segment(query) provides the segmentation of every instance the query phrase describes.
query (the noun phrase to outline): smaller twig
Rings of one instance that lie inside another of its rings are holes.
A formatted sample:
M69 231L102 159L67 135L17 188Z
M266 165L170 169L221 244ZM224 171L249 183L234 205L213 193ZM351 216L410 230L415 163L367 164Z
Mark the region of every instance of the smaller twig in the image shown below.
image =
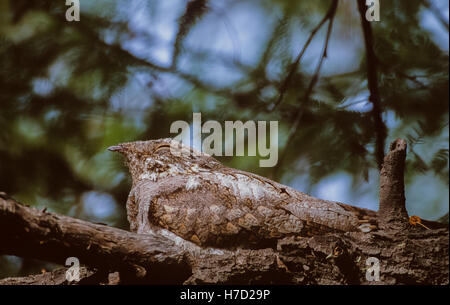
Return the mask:
M368 102L367 98L364 99L355 101L348 104L337 107L337 109L345 109L352 106L365 102Z
M434 15L449 32L449 24L448 22L437 8L431 3L427 0L421 0L422 4L431 11Z
M300 104L293 123L291 128L288 134L285 146L280 156L279 161L274 168L273 173L274 177L276 178L279 168L281 167L287 153L289 145L294 135L297 130L304 112L304 103L307 103L314 88L318 80L321 68L324 60L327 56L327 52L331 33L332 32L334 17L337 9L337 5L338 1L334 0L332 5L330 9L330 14L328 27L323 49L318 63L315 71L311 79L308 87L303 97L300 101Z
M302 48L295 61L291 66L291 68L288 74L283 82L281 87L279 96L273 107L274 110L282 101L290 81L300 62L306 50L310 44L313 38L326 21L330 19L334 18L335 13L337 5L337 0L333 0L333 2L330 7L328 11L321 21L316 26L311 32L306 42Z
M419 88L425 90L429 88L423 83L416 78L425 78L428 76L418 76L416 75L412 76L405 73L397 69L396 69L392 72L403 78L405 78L411 81L416 84ZM377 59L377 62L383 73L384 72L390 72L390 67L383 62L381 60Z
M417 85L420 89L428 89L426 85L425 85L421 82L418 79L417 81L417 76L411 76L404 73L400 71L396 71L396 73L402 77L407 79L411 81Z
M421 219L419 218L421 217L415 216L410 216L409 219L409 223L412 225L419 225L423 227L428 230L432 230L430 228L423 224Z
M178 25L178 31L175 38L174 47L174 51L172 57L172 61L171 68L176 70L179 56L182 50L182 44L184 39L195 23L199 19L208 11L207 0L192 0L187 3L185 11L183 15L179 18Z
M377 70L378 60L374 50L373 34L370 22L366 19L365 14L366 9L365 0L357 0L358 10L359 10L364 39L366 54L366 62L367 72L368 88L370 93L369 100L373 104L371 115L373 122L373 126L375 141L375 157L379 169L381 169L383 163L385 142L387 133L385 125L382 118L383 109L381 104L381 100L378 85L378 77Z

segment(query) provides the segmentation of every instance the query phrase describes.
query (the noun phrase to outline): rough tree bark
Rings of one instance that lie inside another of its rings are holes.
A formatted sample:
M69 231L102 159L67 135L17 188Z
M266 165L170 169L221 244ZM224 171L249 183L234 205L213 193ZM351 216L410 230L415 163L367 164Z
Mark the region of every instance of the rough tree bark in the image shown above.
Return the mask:
M242 250L232 251L217 249L204 249L194 245L188 249L164 236L148 234L137 234L122 230L30 208L10 198L4 193L0 193L0 253L40 259L63 265L67 257L77 257L84 266L81 270L81 281L72 284L126 284L130 283L215 284L449 284L449 226L432 222L408 222L405 204L403 173L406 154L406 145L403 140L397 140L391 144L390 151L385 158L380 180L380 206L378 223L381 229L368 232L349 232L299 238L290 237L279 240L276 249ZM0 284L69 284L65 277L65 268L54 271L22 278L8 278L0 280ZM372 256L379 261L380 271L379 281L369 281L366 277L367 263Z
M408 216L405 205L404 180L404 170L407 144L405 140L401 139L398 139L390 144L390 152L384 159L383 166L380 173L380 187L379 212L378 210L379 220L378 222L381 229L406 229L408 223L407 218Z

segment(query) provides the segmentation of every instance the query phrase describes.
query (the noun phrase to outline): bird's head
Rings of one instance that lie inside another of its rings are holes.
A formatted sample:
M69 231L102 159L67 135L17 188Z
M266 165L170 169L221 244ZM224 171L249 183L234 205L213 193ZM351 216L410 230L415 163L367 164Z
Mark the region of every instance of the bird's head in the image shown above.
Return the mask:
M108 150L115 152L120 152L126 157L130 157L136 155L152 155L168 147L170 148L171 143L176 141L169 138L164 138L166 139L162 139L143 141L138 141L122 143L117 145L108 147Z
M221 164L209 155L200 152L175 140L169 138L153 140L129 142L109 147L108 150L121 153L125 156L127 165L132 176L133 184L141 180L148 179L155 181L160 178L182 174L189 174L197 172L202 168L210 169Z

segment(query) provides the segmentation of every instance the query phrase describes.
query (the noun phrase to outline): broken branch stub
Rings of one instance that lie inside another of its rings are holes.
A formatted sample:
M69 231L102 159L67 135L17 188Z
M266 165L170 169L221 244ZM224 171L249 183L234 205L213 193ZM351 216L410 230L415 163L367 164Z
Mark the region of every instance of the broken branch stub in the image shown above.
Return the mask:
M380 196L378 216L379 220L379 225L381 229L405 229L408 225L408 214L405 205L404 180L404 174L406 154L407 144L404 139L397 139L390 144L390 152L385 156L382 168L380 174Z

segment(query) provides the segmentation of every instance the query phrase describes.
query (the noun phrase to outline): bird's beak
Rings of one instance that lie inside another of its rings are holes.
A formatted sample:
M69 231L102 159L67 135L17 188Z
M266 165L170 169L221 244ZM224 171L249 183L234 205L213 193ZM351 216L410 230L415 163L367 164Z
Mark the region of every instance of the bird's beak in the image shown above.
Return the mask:
M117 152L122 152L123 150L123 146L119 145L114 145L116 146L112 146L108 147L109 152L110 151Z

